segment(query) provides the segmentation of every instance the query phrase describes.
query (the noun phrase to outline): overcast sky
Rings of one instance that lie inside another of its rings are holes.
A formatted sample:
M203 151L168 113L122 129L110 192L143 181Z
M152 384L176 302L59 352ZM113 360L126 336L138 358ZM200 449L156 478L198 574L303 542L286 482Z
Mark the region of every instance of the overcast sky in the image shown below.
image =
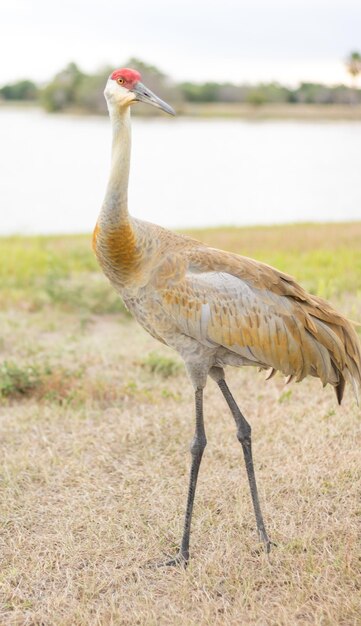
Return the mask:
M106 64L118 66L131 56L136 56L159 67L174 79L248 81L252 82L278 80L292 85L303 79L333 83L347 80L343 60L352 49L361 49L361 0L123 0L12 0L0 0L0 84L25 77L44 82L67 63L73 60L88 72Z

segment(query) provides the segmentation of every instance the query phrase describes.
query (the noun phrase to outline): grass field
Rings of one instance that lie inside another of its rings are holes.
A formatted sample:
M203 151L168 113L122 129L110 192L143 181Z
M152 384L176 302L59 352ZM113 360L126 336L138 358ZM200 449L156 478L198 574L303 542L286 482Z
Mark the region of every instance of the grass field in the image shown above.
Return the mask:
M209 382L205 395L205 417L208 442L201 468L193 522L189 569L157 568L153 564L176 551L181 534L190 460L188 447L193 434L193 392L177 356L147 335L128 315L97 267L88 236L1 239L0 251L0 368L1 516L0 624L15 626L176 625L359 626L361 619L360 531L361 515L360 412L348 388L343 406L337 407L333 391L313 379L285 387L281 376L264 383L264 375L247 368L229 371L229 384L253 428L254 456L265 520L275 546L269 558L260 550L242 457L233 422L214 382ZM263 260L295 275L308 290L326 297L351 318L361 321L361 223L235 229L225 228L192 232L199 240Z

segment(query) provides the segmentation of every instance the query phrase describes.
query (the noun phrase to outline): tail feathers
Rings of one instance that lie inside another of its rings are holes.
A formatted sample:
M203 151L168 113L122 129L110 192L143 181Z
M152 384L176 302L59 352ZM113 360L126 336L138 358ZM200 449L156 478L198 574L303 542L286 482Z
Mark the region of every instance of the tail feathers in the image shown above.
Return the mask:
M341 404L345 388L346 381L352 386L357 404L360 405L361 387L361 347L359 338L353 326L344 317L341 324L331 323L312 317L317 327L317 333L314 335L314 339L326 348L329 354L332 364L332 368L336 376L336 383L330 379L328 381L334 386L337 399L339 404Z
M345 380L344 376L340 373L340 379L338 384L334 387L337 399L339 405L341 405L345 388Z
M361 404L361 378L360 363L356 363L355 361L351 361L346 367L343 373L346 381L352 386L356 401L359 407Z
M309 374L320 378L323 385L330 384L334 387L338 403L341 404L344 393L346 382L352 386L357 404L361 405L361 346L359 337L351 323L324 301L317 300L318 306L302 305L304 316L301 333L302 340L301 342L304 367L295 372L297 382Z

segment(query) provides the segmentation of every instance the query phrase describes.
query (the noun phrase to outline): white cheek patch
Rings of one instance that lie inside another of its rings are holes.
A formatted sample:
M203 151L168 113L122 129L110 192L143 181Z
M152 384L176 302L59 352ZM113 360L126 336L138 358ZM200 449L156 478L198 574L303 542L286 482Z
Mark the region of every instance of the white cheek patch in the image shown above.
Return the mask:
M105 90L104 91L104 95L106 99L109 103L121 102L127 98L129 99L129 94L130 94L129 90L124 87L120 85L113 79L109 78L106 84Z
M118 93L122 99L127 96L129 95L129 90L126 88L120 85L114 81L112 82L115 83L116 87L116 93Z

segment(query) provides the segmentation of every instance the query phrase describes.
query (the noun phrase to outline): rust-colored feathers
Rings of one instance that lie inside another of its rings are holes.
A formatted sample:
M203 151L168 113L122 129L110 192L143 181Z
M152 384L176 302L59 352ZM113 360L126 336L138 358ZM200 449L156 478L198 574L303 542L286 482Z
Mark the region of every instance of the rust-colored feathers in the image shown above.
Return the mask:
M183 332L188 333L199 341L221 346L226 350L220 353L224 363L237 364L236 354L240 357L239 364L250 364L281 371L284 375L299 381L308 375L319 377L325 386L328 382L335 387L337 399L341 402L346 381L351 383L358 401L360 397L361 381L361 353L359 339L351 323L322 299L309 294L289 276L269 266L250 259L200 245L180 254L171 256L178 273L181 266L184 270L183 276L176 284L164 285L161 291L164 307L180 324ZM159 287L162 271L160 267L157 274ZM166 259L167 272L168 276L170 259Z
M179 345L179 337L190 338L214 356L213 365L253 365L273 371L279 370L291 380L301 381L307 375L319 377L323 385L330 384L335 388L337 399L341 402L346 382L350 383L359 402L361 386L361 353L359 339L351 323L327 302L306 292L292 277L269 266L251 259L208 247L192 239L175 234L154 225L132 219L126 230L101 234L98 227L95 236L95 249L104 271L120 292L137 319L152 334L170 345ZM172 334L177 338L177 342L172 342Z

